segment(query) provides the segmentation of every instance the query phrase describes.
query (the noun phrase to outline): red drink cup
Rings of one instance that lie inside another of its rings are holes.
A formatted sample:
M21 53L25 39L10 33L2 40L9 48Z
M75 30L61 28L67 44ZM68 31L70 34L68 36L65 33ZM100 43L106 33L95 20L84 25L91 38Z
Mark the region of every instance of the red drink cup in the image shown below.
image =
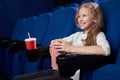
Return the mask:
M36 49L36 38L27 38L26 40L25 38L26 49L29 50Z

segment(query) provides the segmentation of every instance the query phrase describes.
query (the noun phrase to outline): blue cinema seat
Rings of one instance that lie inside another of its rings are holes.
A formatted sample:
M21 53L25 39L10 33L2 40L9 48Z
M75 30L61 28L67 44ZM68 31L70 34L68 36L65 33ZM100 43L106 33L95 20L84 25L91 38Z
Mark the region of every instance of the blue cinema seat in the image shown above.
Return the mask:
M93 74L93 80L120 80L120 49L119 51L116 63L114 64L108 64L96 70Z
M44 37L43 41L42 42L42 46L44 46L49 47L51 40L59 38L62 38L69 35L73 33L75 29L75 18L76 8L67 7L67 8L57 10L53 12L51 17L50 22L48 26L48 28ZM49 69L51 65L50 58L50 57L46 58L45 58L43 66L45 66L42 68L46 69Z
M10 76L11 72L11 66L12 60L12 56L9 51L10 51L10 48L8 47L6 48L2 48L2 53L1 51L2 55L2 60L1 58L2 62L2 67L1 65L3 73L7 76ZM19 19L16 24L15 29L13 31L11 38L11 40L17 40L21 31L22 31L24 21L26 20L24 19Z
M46 30L48 26L50 19L50 18L52 14L50 13L44 13L42 14L41 14L37 16L36 17L34 24L34 28L32 30L32 34L37 40L37 44L41 44L42 41L46 32ZM24 74L33 72L42 70L42 62L41 61L42 57L38 57L40 58L36 61L32 61L34 62L29 61L27 57L25 59L27 60L23 61L24 65ZM37 54L36 52L35 54Z
M20 50L12 56L14 57L13 60L13 64L12 69L13 67L12 71L16 71L11 74L15 73L18 73L18 75L28 73L25 71L26 67L26 66L28 62L26 54L26 50ZM24 22L24 26L22 31L20 35L19 36L19 41L23 41L23 43L25 39L28 38L28 34L27 33L29 32L31 36L31 37L35 37L31 34L33 34L34 25L36 17L37 16L34 16L26 18L26 21ZM32 64L35 64L31 67L34 67L30 70L33 71L35 70L36 72L36 68L35 67L39 66L34 63ZM29 69L29 68L30 67L26 68ZM37 63L40 61L36 62ZM14 74L13 76L15 76ZM15 70L16 69L18 70Z
M24 24L24 27L20 35L19 36L19 40L22 41L23 41L27 38L28 38L27 32L29 32L32 38L33 37L37 38L37 44L41 44L41 42L43 38L45 33L48 26L49 20L51 14L49 13L46 13L33 17L26 18L26 20ZM41 70L41 64L42 66L41 62L41 58L40 57L37 61L33 62L29 62L28 59L27 55L26 54L26 50L20 50L20 51L14 54L12 62L12 77L23 74L31 73L37 71Z
M108 64L96 70L93 74L93 80L120 80L120 48L119 50L120 46L120 35L119 37L120 31L120 24L119 19L120 21L120 15L119 17L120 12L119 5L120 1L118 0L112 1L114 0L107 0L109 1L105 1L104 3L101 2L99 3L102 7L104 11L106 18L107 25L106 34L111 45L112 53L114 54L118 54L117 58L116 63L112 64Z
M29 62L27 57L26 54L26 50L23 49L23 50L20 49L19 51L14 53L10 52L10 47L7 48L6 47L3 51L3 48L2 51L1 57L2 62L1 60L2 65L1 68L5 75L10 79L14 77L15 76L19 75L33 72L38 71L42 69L41 67L42 63L41 62L41 58L37 59L39 60L34 62ZM31 35L31 37L36 37L37 39L37 44L41 44L43 38L45 33L48 26L49 21L51 13L43 13L45 14L41 14L37 16L34 16L22 19L19 19L17 22L11 37L11 40L15 40L24 42L25 38L28 38L27 32L29 32Z
M11 78L17 75L23 74L23 68L24 70L23 65L24 65L23 62L25 54L25 50L19 50L19 51L13 54L8 53L11 55L11 64L10 62L11 66L11 73L9 77ZM28 17L30 18L25 18L23 23L21 25L21 23L17 25L19 25L18 28L22 27L22 28L21 32L18 33L20 34L15 36L11 36L14 38L17 37L17 40L20 41L24 42L24 39L27 38L28 38L27 32L30 32L31 34L32 30L32 29L34 25L33 26L34 20L35 17ZM14 35L15 35L15 32L19 31L20 30L17 30L14 32Z
M9 47L6 49L4 61L3 67L4 66L3 68L4 72L8 77L9 79L16 75L18 75L22 73L21 67L22 63L21 64L22 58L21 60L22 56L23 55L25 54L20 54L24 51L21 50L15 53L11 53L10 51L10 47ZM25 32L24 28L25 30L27 26L27 24L29 24L28 27L34 26L30 24L32 24L32 20L34 19L31 18L27 19L23 18L25 19L19 19L16 24L15 28L12 34L11 39L12 40L22 41L23 42L25 37L23 37L27 35L23 35L26 33L23 34L23 32ZM31 31L28 29L27 29L27 30ZM23 36L20 35L22 34Z

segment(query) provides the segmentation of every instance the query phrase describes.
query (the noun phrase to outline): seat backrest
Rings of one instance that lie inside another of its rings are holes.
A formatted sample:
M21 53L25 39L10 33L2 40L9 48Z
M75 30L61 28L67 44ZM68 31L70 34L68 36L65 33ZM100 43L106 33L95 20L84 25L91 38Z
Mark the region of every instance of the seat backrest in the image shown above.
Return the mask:
M34 24L34 28L32 30L32 35L37 39L37 43L40 44L41 44L42 41L46 32L47 28L49 25L48 26L50 19L50 18L52 14L50 13L44 13L42 14L41 14L37 16L36 17Z
M105 33L109 42L111 46L112 55L113 54L117 54L119 50L120 44L120 35L119 37L120 31L120 24L119 19L120 21L120 15L119 17L120 13L119 5L120 1L118 0L112 1L114 0L107 0L105 1L100 1L98 2L103 11L105 18L105 25L106 23L105 29Z
M16 40L18 40L18 38L23 29L25 21L25 18L21 18L23 19L18 19L18 20L15 27L11 36L11 39Z
M19 36L19 40L22 41L24 41L27 37L28 39L28 34L27 33L29 32L31 36L31 37L35 37L32 35L32 30L34 27L35 18L37 17L33 16L31 17L25 18L25 21L23 25L24 26L22 31L21 32Z
M75 28L75 16L76 10L77 9L73 8L68 7L68 8L61 9L54 12L53 13L51 17L49 25L43 40L42 45L45 46L49 46L51 40L58 38L61 38L69 35L73 33Z

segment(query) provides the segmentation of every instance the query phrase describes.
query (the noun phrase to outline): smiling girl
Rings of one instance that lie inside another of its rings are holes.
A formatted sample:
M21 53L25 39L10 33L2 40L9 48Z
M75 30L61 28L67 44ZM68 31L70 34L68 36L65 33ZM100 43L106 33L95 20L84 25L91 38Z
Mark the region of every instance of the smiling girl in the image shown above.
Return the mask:
M106 56L110 55L110 46L108 42L104 33L102 30L104 26L103 18L103 14L102 11L97 3L92 2L88 2L83 4L78 8L75 19L76 23L76 24L79 28L83 30L84 31L74 33L71 35L67 37L60 39L56 39L51 41L50 47L50 51L52 59L52 67L58 69L58 65L56 63L56 59L53 59L57 56L61 54L65 53L73 55L79 55L79 57L71 60L69 60L69 64L71 64L67 66L66 69L69 69L67 73L71 73L71 75L78 69L82 68L87 68L92 64L100 63L106 59L105 55ZM88 65L85 67L85 66L87 63ZM59 65L60 67L60 64Z

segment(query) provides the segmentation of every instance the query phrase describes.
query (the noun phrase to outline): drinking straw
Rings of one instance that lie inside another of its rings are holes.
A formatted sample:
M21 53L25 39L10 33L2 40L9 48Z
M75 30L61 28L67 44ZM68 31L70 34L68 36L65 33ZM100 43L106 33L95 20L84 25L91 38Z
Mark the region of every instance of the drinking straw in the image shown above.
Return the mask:
M29 31L28 33L28 37L31 38L30 35Z

